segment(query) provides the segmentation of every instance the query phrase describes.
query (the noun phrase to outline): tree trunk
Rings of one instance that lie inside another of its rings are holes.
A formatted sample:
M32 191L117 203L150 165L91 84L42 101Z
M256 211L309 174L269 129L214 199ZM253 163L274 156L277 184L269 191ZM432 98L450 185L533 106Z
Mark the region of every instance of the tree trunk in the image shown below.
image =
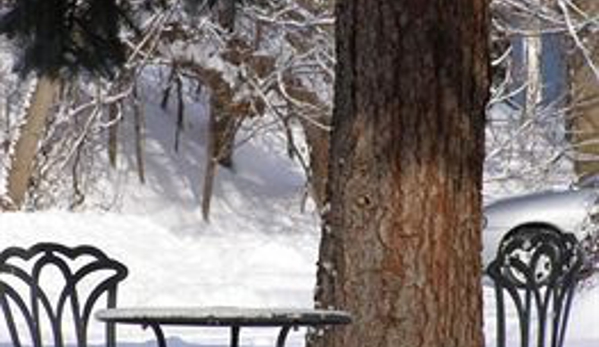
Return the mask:
M39 144L43 137L48 116L49 110L52 105L58 85L57 81L47 76L41 76L37 82L25 119L20 129L11 160L11 164L7 179L7 190L13 209L20 209L24 201L33 172L37 152Z
M541 99L542 76L541 73L541 55L543 50L541 30L542 30L540 21L535 18L528 19L533 22L530 30L536 34L523 38L526 42L526 90L526 95L523 116L521 119L522 124L527 120L534 119L537 117L538 109Z
M571 141L576 153L574 164L575 173L580 178L599 173L599 81L588 64L584 59L580 50L576 49L570 61L571 73L571 105L570 122L572 134ZM591 16L599 14L599 1L587 0L585 1L577 1L576 5ZM594 63L599 65L599 44L596 39L584 41ZM593 37L593 33L588 33L589 37Z
M217 2L218 21L220 25L225 29L230 32L234 31L235 24L236 8L236 0L221 0Z
M210 209L215 177L218 167L217 163L218 159L216 152L218 134L216 130L217 115L216 114L217 110L214 109L214 100L211 105L209 120L208 135L207 133L208 141L206 152L206 158L204 178L202 201L201 205L202 209L203 221L209 221Z
M108 155L110 164L112 168L117 168L118 143L119 121L119 107L116 103L108 106L108 120L110 125L108 129Z
M300 119L309 151L310 171L309 180L311 195L318 209L322 210L326 202L326 186L328 175L330 138L329 131L310 122ZM330 117L326 116L316 117L315 121L326 126L330 126Z
M483 346L481 285L481 189L484 146L484 115L489 83L487 40L487 0L448 1L444 0L343 0L337 4L337 53L338 61L328 188L331 209L324 216L316 295L317 307L346 309L353 315L353 323L346 328L311 336L309 346L344 347L406 347L431 346L462 347Z
M174 83L176 84L177 102L177 118L175 134L175 144L174 148L175 152L179 151L180 138L183 131L184 131L185 105L183 91L183 82L180 76L176 76Z
M133 88L133 104L134 122L135 142L135 146L137 169L139 181L143 184L145 184L145 161L144 157L145 143L145 112L143 104L143 98L139 94L139 87L136 82Z

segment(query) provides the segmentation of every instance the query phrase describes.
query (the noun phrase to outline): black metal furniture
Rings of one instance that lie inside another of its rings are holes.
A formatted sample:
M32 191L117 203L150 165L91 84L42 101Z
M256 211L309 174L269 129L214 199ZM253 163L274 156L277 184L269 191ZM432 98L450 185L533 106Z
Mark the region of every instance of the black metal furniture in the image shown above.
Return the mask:
M7 331L14 347L29 346L37 347L46 346L62 347L66 345L64 330L74 331L77 347L87 347L87 332L92 310L104 300L98 300L105 297L106 303L105 307L115 307L117 296L117 286L128 274L127 268L122 264L108 257L100 250L91 246L81 246L73 248L53 243L39 243L27 249L16 247L7 248L0 253L0 331ZM106 324L106 342L108 347L115 346L115 328L113 324ZM51 340L44 342L44 336Z
M520 345L524 347L533 346L542 347L546 346L561 347L564 342L571 303L584 263L580 246L574 235L560 233L550 228L534 226L526 226L515 230L502 240L496 257L489 265L486 272L494 281L497 307L497 347L506 347L506 305L510 302L505 300L506 292L518 314L520 332Z
M240 328L245 327L281 327L276 343L276 347L284 347L287 336L291 328L308 326L315 327L347 324L351 322L350 314L342 311L297 309L261 309L226 307L211 307L191 308L122 308L101 310L96 313L96 318L104 322L113 323L138 324L145 328L149 326L153 330L159 347L168 347L161 327L169 325L215 327L230 327L230 347L239 347Z

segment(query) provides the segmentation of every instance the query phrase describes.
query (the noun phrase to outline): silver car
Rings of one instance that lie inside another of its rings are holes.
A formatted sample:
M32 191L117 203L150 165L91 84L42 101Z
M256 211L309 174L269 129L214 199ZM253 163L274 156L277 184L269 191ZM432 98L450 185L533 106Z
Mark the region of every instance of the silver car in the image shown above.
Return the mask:
M552 191L523 195L499 200L484 207L483 254L483 265L487 266L495 256L501 240L519 227L528 226L542 230L574 233L580 241L589 234L593 227L599 220L598 188L585 187L581 188L559 191Z

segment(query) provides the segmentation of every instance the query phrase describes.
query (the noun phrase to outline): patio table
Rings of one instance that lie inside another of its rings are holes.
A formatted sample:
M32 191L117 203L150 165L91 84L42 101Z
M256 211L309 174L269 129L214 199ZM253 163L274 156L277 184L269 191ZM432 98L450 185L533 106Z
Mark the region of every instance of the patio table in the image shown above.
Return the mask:
M280 328L276 344L277 347L284 347L287 336L291 328L302 327L318 327L349 324L352 317L346 312L337 310L265 308L215 307L191 307L169 308L133 307L135 308L115 308L99 310L96 314L96 318L106 323L137 324L145 328L150 326L154 333L159 347L168 347L161 326L175 326L230 327L230 347L239 347L240 328L245 327L276 327Z

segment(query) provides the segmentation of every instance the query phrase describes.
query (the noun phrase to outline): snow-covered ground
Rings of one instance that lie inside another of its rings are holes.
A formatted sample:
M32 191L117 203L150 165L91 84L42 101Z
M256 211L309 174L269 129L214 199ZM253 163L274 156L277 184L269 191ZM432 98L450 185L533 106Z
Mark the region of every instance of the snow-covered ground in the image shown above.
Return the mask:
M0 215L0 244L27 246L40 241L57 241L68 245L93 244L103 249L110 255L124 262L131 271L122 286L119 296L119 306L211 306L288 307L311 308L318 240L316 229L292 230L273 232L218 230L209 227L203 228L195 235L174 233L148 218L130 215L106 213L74 213L51 211L40 213L9 213ZM596 290L583 289L577 295L572 311L567 346L596 346L599 339L597 328L599 309L599 297ZM171 347L194 346L226 346L228 342L227 329L167 328ZM118 334L122 346L152 345L153 334L136 327L120 326ZM242 342L248 346L271 346L276 338L276 330L256 328L242 332ZM494 344L494 310L493 290L484 288L486 333L490 347ZM303 331L291 333L289 346L303 346ZM516 316L510 314L508 331L516 332ZM93 329L92 342L101 339L101 331ZM0 336L0 342L7 342L7 336Z
M277 221L274 215L272 221L262 220L264 231L259 231L257 225L249 226L240 218L236 229L227 230L201 224L196 234L174 232L147 218L138 216L107 213L71 213L59 211L36 213L10 213L0 214L0 244L26 247L40 241L52 241L70 245L91 244L101 248L109 255L124 262L129 267L129 276L122 286L119 296L119 306L183 306L226 305L264 307L311 307L312 290L314 285L317 238L316 228L305 228L301 230ZM209 344L226 344L228 331L189 329L184 330L168 329L167 333L177 339L170 346L182 346L181 339ZM138 328L119 328L119 341L130 345L152 339L152 334ZM269 337L274 339L275 331L255 329L242 335L244 342L251 346L270 345ZM301 346L301 334L291 334L291 342ZM280 224L278 232L272 230L274 224ZM97 332L91 339L96 340L102 336ZM231 215L229 221L231 226L236 217ZM6 341L8 336L0 336L0 342Z
M173 152L174 117L158 109L157 105L147 101L146 185L139 184L133 165L132 149L125 147L117 169L104 170L86 211L74 213L57 210L32 213L0 213L0 247L15 245L25 247L40 241L53 241L69 245L92 244L129 266L129 276L123 284L119 296L119 306L185 306L312 307L319 233L319 217L309 202L302 212L302 199L305 187L304 176L299 165L286 156L284 138L273 130L251 140L237 150L233 170L221 169L217 177L210 223L201 219L200 203L205 143L203 134L207 125L200 119L189 119L180 152ZM592 289L582 290L577 296L572 311L567 346L585 347L599 344L599 291ZM173 328L167 329L171 347L196 346L225 346L228 342L228 331L224 329ZM136 327L119 327L118 335L121 346L153 346L153 334ZM247 346L273 346L277 332L270 329L252 329L242 332L242 345ZM494 344L494 312L493 291L485 288L485 309L486 334L490 347ZM288 347L303 346L303 331L291 333ZM0 347L6 345L9 336L0 327ZM515 333L516 316L509 315L510 331ZM101 337L99 330L92 330L91 340L96 343ZM147 100L161 100L149 90ZM190 113L201 114L203 110L192 107Z
M225 171L219 176L211 223L202 222L196 204L185 189L183 173L164 163L165 157L156 153L155 167L148 171L150 183L144 186L131 179L127 186L121 213L92 211L79 213L52 211L33 213L0 213L0 244L27 246L40 241L54 241L70 245L87 244L96 245L129 266L130 274L121 288L119 306L154 306L229 305L255 307L311 307L319 233L317 213L310 210L302 212L300 203L303 186L301 172L287 159L274 153L264 153L270 146L254 142L237 162L235 174ZM573 307L569 335L569 346L589 346L599 341L599 332L595 327L599 320L599 296L597 291L588 289L580 292ZM166 331L173 347L197 344L202 346L227 345L228 331L220 329L181 329L171 328ZM152 333L135 327L119 327L119 340L126 346L151 345ZM242 341L248 346L271 346L277 333L269 329L252 329L242 333ZM486 334L492 346L494 333L493 291L485 289ZM304 337L300 332L291 334L289 346L302 346ZM515 329L516 317L511 315L510 326ZM92 334L92 341L99 340L100 334ZM0 342L7 342L7 336L0 336ZM170 177L169 182L159 182L166 177ZM134 173L121 172L122 177ZM165 192L167 183L172 190Z
M213 228L200 228L196 235L175 233L146 218L129 215L93 213L82 213L78 214L55 211L40 213L0 214L0 244L27 246L40 241L54 241L70 245L91 244L99 247L112 257L120 260L129 267L129 275L120 289L119 306L233 306L266 307L311 307L312 289L314 285L314 268L317 239L315 233L303 230L292 230L291 226L279 233L266 231L260 232L243 230L244 224L239 224L237 229L217 230ZM119 332L119 341L138 342L153 338L150 331L145 332L138 328L121 328ZM213 329L203 332L200 339L186 338L190 341L215 342L223 343L227 341L226 330ZM269 331L256 330L241 336L250 345L262 345ZM168 329L168 334L184 337L193 332L186 328L181 335L176 329ZM96 340L102 335L94 335L91 340ZM0 341L6 341L7 336L0 336Z
M310 202L304 204L305 180L301 167L286 155L285 139L275 127L261 127L261 134L237 149L233 169L220 169L215 183L210 222L203 221L200 207L205 156L205 137L206 125L203 108L192 105L188 109L189 115L179 151L173 151L175 117L161 109L155 101L161 99L151 87L146 92L147 135L145 148L146 184L140 184L134 165L134 149L128 139L131 124L124 122L121 134L124 141L117 169L109 169L107 164L95 174L96 186L87 193L85 210L78 213L55 210L31 213L0 213L0 246L17 245L23 247L42 241L52 241L71 245L92 244L129 266L129 276L120 288L119 306L230 306L311 308L314 284L319 231L319 219ZM203 346L225 345L229 342L227 329L172 329L165 332L174 340L168 346L179 347L198 342ZM273 345L277 332L270 329L253 329L241 334L243 345L252 346ZM136 327L119 327L119 341L126 346L153 341L153 334ZM289 334L290 347L303 344L302 331ZM101 330L91 330L91 341L98 341L103 336ZM9 340L0 322L0 346Z

